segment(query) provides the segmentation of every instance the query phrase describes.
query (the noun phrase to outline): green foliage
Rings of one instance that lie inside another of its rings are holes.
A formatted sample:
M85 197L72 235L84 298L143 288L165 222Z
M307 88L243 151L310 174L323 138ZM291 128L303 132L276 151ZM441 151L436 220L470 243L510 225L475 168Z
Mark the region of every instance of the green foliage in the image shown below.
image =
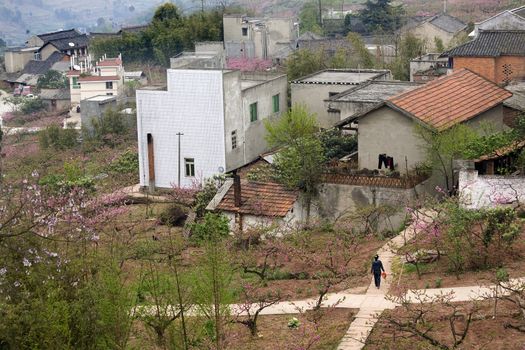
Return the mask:
M415 37L412 33L408 33L402 37L399 43L399 51L398 56L393 63L390 64L390 68L395 79L408 81L410 77L409 68L410 70L410 60L418 56L419 56L425 52L425 42L422 40Z
M476 211L465 209L455 200L451 199L444 202L443 207L443 214L439 219L444 231L440 236L443 250L447 252L446 256L450 264L451 270L458 274L467 269L488 268L492 266L500 266L504 256L509 253L520 232L520 223L516 213L512 208L504 208L484 209Z
M508 271L504 268L499 268L496 272L495 277L496 275L496 280L499 282L508 282L509 280L509 275Z
M462 124L458 124L446 130L440 132L427 129L421 126L416 126L416 131L425 143L428 162L432 165L433 169L441 173L445 180L448 191L452 191L455 181L453 169L454 160L464 159L468 154L472 144L476 142L478 136L475 131L466 125Z
M351 153L357 150L357 139L355 135L345 135L342 131L335 129L331 129L321 132L319 136L325 151L325 159L330 160L334 159L338 159Z
M37 83L37 88L42 89L42 88L53 89L65 89L69 87L69 81L65 75L58 71L54 70L49 70L44 74L39 77Z
M212 213L206 213L202 221L194 223L192 229L192 234L191 239L198 243L205 244L208 242L213 242L221 240L229 235L229 222L227 217L220 215Z
M377 31L393 32L401 26L401 17L404 13L404 9L400 6L395 6L391 5L391 0L367 0L364 9L360 11L359 16L369 33Z
M112 38L99 38L92 40L91 49L96 58L105 54L115 56L122 52L125 62L153 62L169 67L169 59L185 49L193 49L195 41L217 41L222 40L222 15L217 11L195 13L185 17L181 15L176 6L168 2L160 6L156 11L151 24L145 31L138 33L123 33L122 37Z
M315 133L318 131L318 127L315 115L309 113L305 107L300 105L294 105L286 114L276 121L265 123L267 134L266 138L270 147L281 147L279 151L275 156L274 164L278 181L290 188L301 188L304 192L307 205L307 216L309 216L311 202L316 193L316 188L320 180L323 165L325 161L323 145Z
M311 1L305 3L301 9L299 14L300 24L300 28L301 32L307 32L307 31L315 33L321 35L323 34L323 30L319 23L320 23L319 18L319 14L318 3Z
M446 50L445 49L442 39L439 37L434 37L434 43L436 50L436 52L441 53Z
M51 148L55 150L62 150L69 149L75 147L78 143L78 134L77 130L69 128L64 129L56 125L52 125L39 132L39 139L40 147L43 149Z
M65 162L63 166L63 171L58 174L48 174L40 179L39 184L53 191L70 190L74 188L82 188L90 191L94 190L94 181L91 176L87 176L77 162Z
M138 173L139 164L138 153L132 150L127 150L123 153L108 166L108 170L111 172L121 174Z
M193 210L195 211L197 217L199 218L203 217L206 212L205 208L206 208L209 203L223 184L225 180L224 175L215 175L211 178L207 178L205 182L202 189L196 194L195 199Z
M267 132L266 139L271 147L278 147L286 145L293 145L300 139L311 136L319 130L319 128L315 114L310 113L304 105L295 105L280 118L274 121L265 120L265 125Z
M83 138L85 143L90 146L107 146L114 147L122 141L130 132L130 116L121 113L116 110L109 109L104 112L104 114L98 118L93 118L91 122L91 128L83 128Z
M359 58L361 68L374 68L374 60L372 55L367 48L365 43L359 34L350 32L347 36L347 38L351 43L354 50L357 54Z
M25 114L28 114L36 112L41 110L45 107L43 101L39 98L24 98L22 103L20 106L20 111Z

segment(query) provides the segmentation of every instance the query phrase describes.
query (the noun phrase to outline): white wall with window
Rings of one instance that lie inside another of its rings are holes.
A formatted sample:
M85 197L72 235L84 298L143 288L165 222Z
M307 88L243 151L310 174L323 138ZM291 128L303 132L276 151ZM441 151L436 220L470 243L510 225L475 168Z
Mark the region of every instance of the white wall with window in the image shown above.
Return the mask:
M168 188L178 185L178 173L180 168L181 180L180 187L191 187L196 181L200 182L226 169L224 131L223 73L219 70L167 70L167 91L137 90L137 124L139 147L140 186L149 186L149 165L147 147L147 134L151 133L153 141L155 187ZM180 156L178 149L178 133L184 133L180 138ZM179 158L181 163L179 168Z

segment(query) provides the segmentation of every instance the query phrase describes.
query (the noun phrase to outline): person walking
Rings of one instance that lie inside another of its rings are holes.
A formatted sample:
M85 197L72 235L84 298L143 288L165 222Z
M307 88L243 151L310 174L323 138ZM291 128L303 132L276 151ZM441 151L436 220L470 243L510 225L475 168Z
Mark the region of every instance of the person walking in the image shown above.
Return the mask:
M381 275L382 271L384 273L385 271L382 263L379 259L379 255L375 255L374 260L372 263L371 269L371 273L374 275L374 279L375 285L379 290L380 287L381 279Z

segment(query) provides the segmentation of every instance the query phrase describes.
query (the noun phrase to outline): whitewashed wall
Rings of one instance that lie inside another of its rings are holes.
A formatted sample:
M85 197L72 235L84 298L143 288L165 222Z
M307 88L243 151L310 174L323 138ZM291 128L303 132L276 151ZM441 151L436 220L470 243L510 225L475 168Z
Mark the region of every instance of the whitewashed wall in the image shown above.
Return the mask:
M147 134L151 133L153 137L155 160L155 187L168 188L177 183L178 171L178 139L176 133L181 132L185 134L181 137L181 187L190 187L195 181L200 181L217 173L220 166L225 169L224 130L224 115L222 71L190 70L167 70L168 91L157 91L137 90L137 123L139 146L140 182L141 186L147 186L149 182L148 171ZM184 158L194 158L196 178L185 177Z
M489 208L504 205L515 205L519 203L525 203L525 177L518 177L491 175L479 175L476 170L461 170L459 174L459 189L461 201L466 208L472 209Z

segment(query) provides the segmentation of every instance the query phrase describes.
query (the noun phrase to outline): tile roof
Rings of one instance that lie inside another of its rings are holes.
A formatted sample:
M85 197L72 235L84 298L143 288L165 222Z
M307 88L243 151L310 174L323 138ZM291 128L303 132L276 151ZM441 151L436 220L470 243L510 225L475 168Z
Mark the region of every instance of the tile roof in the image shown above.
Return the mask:
M86 76L84 77L79 77L78 82L92 82L111 81L115 81L120 80L120 77L118 76Z
M47 33L37 35L39 38L45 42L52 41L50 40L55 40L67 38L72 38L81 35L76 29L68 29L70 30L65 30Z
M467 69L462 69L450 75L436 79L420 87L393 97L387 100L386 104L407 114L439 130L444 130L456 124L466 121L495 106L512 96L512 93L483 78Z
M241 180L241 207L235 207L234 200L234 185L230 187L216 208L218 210L261 216L278 217L284 217L292 208L298 197L298 192L287 189L279 184Z
M442 56L456 57L457 56L463 57L467 56L472 57L495 57L507 55L516 56L525 56L525 31L521 30L480 30L478 35L475 39L471 41L456 47L442 54Z
M107 58L97 63L97 66L108 66L112 67L115 66L119 66L123 63L122 62L120 58Z
M46 100L54 100L52 99L61 100L69 100L70 98L70 90L68 89L42 89L39 95L40 98Z
M29 74L45 74L54 64L63 60L66 55L60 52L53 52L45 61L39 60L30 60L23 69L22 73Z
M445 14L441 14L432 18L429 22L435 26L447 32L452 33L456 33L462 30L468 26L465 23L454 17Z
M53 40L48 41L49 44L51 44L59 50L64 51L69 49L78 48L82 48L87 47L89 43L89 39L87 35L84 34L69 38L65 38ZM75 44L72 46L69 44L71 43Z

